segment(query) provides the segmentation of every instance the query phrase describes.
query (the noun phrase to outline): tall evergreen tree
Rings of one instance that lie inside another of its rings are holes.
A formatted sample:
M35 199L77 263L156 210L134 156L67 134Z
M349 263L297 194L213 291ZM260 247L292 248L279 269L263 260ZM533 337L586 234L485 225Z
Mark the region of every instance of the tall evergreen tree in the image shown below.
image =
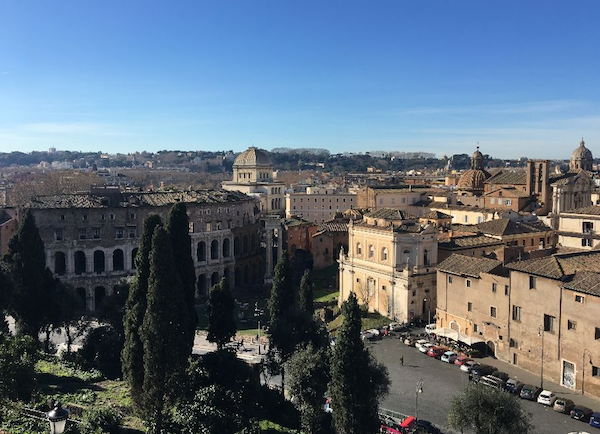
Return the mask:
M186 330L188 323L184 320L187 313L186 297L179 279L168 234L164 228L156 228L152 240L152 249L150 255L150 274L148 281L147 308L140 331L140 335L144 351L144 379L143 383L144 407L144 415L152 434L161 434L164 418L175 397L181 392L183 376L186 370L191 349Z
M185 203L179 202L173 205L167 216L166 222L166 226L170 239L177 271L186 296L187 313L186 318L188 322L186 329L186 335L190 343L190 350L193 345L198 320L195 308L195 287L196 279L194 263L192 256L191 243L191 238L189 234L189 220Z
M150 273L150 253L152 246L152 238L156 228L162 226L162 222L159 216L151 213L144 221L142 235L139 241L138 252L134 259L136 268L136 275L131 285L125 307L125 313L123 318L125 342L121 357L123 375L129 383L132 400L135 408L139 411L142 406L142 388L144 377L144 350L140 335L140 328L143 322L147 306L148 281Z
M360 310L355 293L351 292L349 297L342 307L343 322L339 332L338 339L334 350L332 364L332 379L330 387L333 407L334 407L333 418L337 432L341 434L360 434L377 432L379 427L378 408L379 399L387 393L389 386L389 380L386 368L382 365L377 363L369 351L365 348L360 336L361 326L361 319Z
M218 350L222 350L225 344L229 342L236 332L236 325L234 317L235 301L226 283L224 278L219 283L212 288L209 295L208 306L208 333L207 338L209 342L216 343Z
M44 245L35 222L32 212L28 209L15 235L9 241L7 254L3 257L9 268L14 284L13 302L11 311L15 318L18 333L32 336L37 342L39 333L44 325L44 320L46 316L48 284L51 279L47 279Z
M285 251L276 265L274 273L273 285L268 303L268 307L270 323L270 335L271 345L279 354L283 361L287 360L294 350L296 344L295 339L295 331L293 326L296 303L296 295L292 279L292 274L288 257Z
M310 272L307 268L304 273L301 280L300 284L299 293L299 308L311 316L314 315L313 286L310 275Z

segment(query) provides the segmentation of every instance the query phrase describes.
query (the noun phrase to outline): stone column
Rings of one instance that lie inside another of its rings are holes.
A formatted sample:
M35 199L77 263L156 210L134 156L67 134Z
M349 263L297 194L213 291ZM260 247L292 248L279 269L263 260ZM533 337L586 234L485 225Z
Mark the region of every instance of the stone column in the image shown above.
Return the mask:
M273 230L270 228L266 228L266 266L265 279L268 279L272 277L273 267Z
M283 233L282 229L278 229L278 233L277 240L278 238L277 252L277 256L278 260L280 259L283 253L283 245L282 247L283 241L283 236L282 238Z

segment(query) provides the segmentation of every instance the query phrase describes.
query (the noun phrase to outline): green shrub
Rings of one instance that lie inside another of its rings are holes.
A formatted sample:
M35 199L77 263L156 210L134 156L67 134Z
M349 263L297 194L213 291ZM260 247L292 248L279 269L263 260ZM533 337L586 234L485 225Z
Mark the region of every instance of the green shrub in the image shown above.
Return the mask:
M122 416L116 409L109 407L104 407L96 409L90 409L85 412L80 427L81 434L116 434L120 433L120 428L122 421Z

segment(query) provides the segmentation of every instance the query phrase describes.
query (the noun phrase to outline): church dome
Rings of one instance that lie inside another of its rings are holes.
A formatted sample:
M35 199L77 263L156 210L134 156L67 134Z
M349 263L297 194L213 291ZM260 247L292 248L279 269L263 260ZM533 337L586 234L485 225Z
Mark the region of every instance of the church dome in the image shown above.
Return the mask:
M485 171L483 167L484 158L482 153L479 150L479 146L477 149L472 155L471 160L471 168L464 172L461 176L457 184L457 188L459 191L463 191L478 195L482 193L484 188L484 182L491 176L489 172Z
M574 150L571 156L570 165L570 170L574 171L583 169L584 170L592 171L593 156L590 150L585 147L585 143L582 137L579 147Z
M266 152L255 147L250 147L250 148L238 155L234 163L234 167L244 167L269 166L273 166L270 158Z

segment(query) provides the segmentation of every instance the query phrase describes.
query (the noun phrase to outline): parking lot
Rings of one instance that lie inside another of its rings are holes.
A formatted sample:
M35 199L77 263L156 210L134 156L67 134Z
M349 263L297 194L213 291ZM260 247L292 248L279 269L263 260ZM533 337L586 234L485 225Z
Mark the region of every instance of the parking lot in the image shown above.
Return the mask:
M377 359L388 367L391 383L390 393L382 403L383 407L406 414L415 415L416 411L415 389L418 381L423 379L423 391L418 398L418 415L420 419L425 419L440 427L444 433L455 433L446 427L446 420L452 398L469 383L468 375L460 371L459 367L445 363L427 356L413 347L404 346L399 339L390 338L368 343ZM522 400L524 408L531 416L535 434L564 434L574 431L587 431L593 433L596 429L583 422L573 420L569 416L555 412L552 408L533 402ZM494 360L483 359L482 363L494 364L502 371L525 382L539 385L539 377L533 382L536 377L513 366ZM564 395L558 390L554 390L557 394L574 400L576 404L587 405L595 411L600 410L600 403L589 398L584 398L569 390L570 395ZM404 356L404 366L400 362L400 356ZM551 388L548 383L546 387Z

